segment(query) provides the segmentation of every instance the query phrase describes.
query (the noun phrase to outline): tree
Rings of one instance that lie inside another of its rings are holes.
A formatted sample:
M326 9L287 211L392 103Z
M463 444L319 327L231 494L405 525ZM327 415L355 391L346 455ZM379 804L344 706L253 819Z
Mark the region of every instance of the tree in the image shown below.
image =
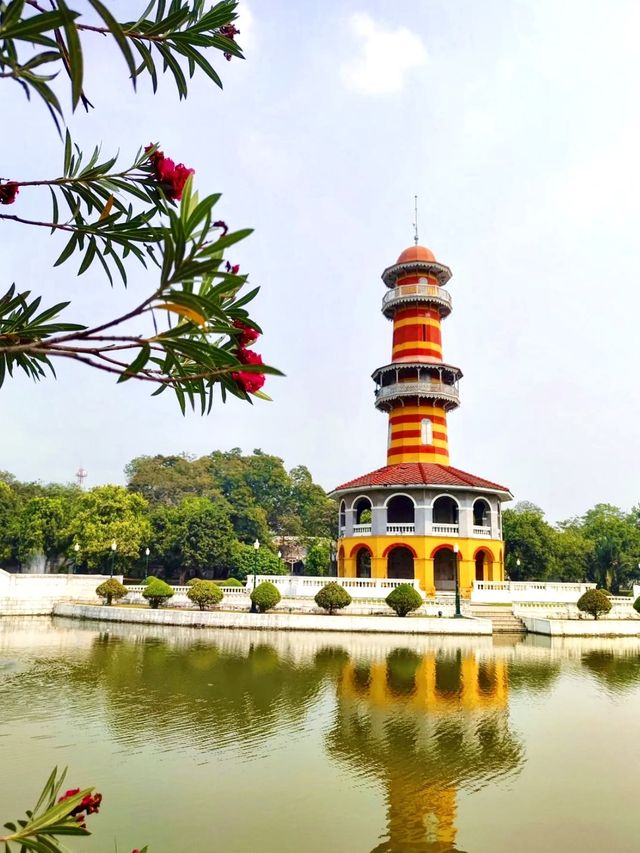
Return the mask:
M152 609L157 609L167 602L174 594L174 589L168 584L160 579L154 578L146 586L142 593L143 597L147 599Z
M187 593L187 597L202 610L218 605L223 599L223 593L219 586L212 581L202 580L198 580L191 585Z
M14 556L18 534L17 526L18 518L19 499L14 489L4 479L0 479L0 560L4 562L9 560Z
M114 599L117 600L124 597L128 594L128 589L115 578L111 578L96 587L96 594L104 599L107 606L111 606Z
M410 584L400 584L392 590L385 600L388 606L395 611L398 616L405 617L411 612L420 608L424 602L417 590Z
M283 561L269 549L261 546L257 551L253 546L238 543L234 546L231 572L232 576L240 580L245 580L248 575L282 575L287 574L287 568Z
M551 554L548 565L548 579L563 582L577 582L582 581L589 577L589 570L593 554L593 542L586 537L580 528L568 526L563 529L562 525L560 530L553 530Z
M257 586L252 592L250 597L252 604L258 608L259 612L263 613L273 608L280 602L281 598L280 592L274 584L268 581L264 581Z
M66 533L67 542L79 543L78 562L93 572L109 570L113 559L117 560L116 565L120 572L128 570L139 562L144 548L148 546L151 536L151 527L148 516L148 504L142 496L128 492L124 487L111 485L97 487L78 496L77 509L70 521ZM112 542L116 542L116 552L112 551ZM72 559L71 547L67 555Z
M236 540L230 518L230 507L221 496L214 500L202 497L190 497L182 500L178 507L159 509L153 516L155 548L160 558L169 569L177 569L184 574L210 572L216 577L225 577L233 563L233 550Z
M18 537L17 556L20 562L24 563L38 554L43 554L48 561L54 561L65 553L70 544L67 530L73 510L72 500L59 496L53 497L37 496L28 500L23 506L18 518Z
M525 508L514 508L503 512L503 534L505 542L505 559L508 576L513 580L518 581L535 579L541 580L547 577L550 570L554 539L554 530L544 519L542 511L533 505L526 504Z
M249 235L249 229L232 231L216 215L217 194L199 197L194 188L194 170L167 157L156 142L146 146L144 139L123 165L116 156L102 155L98 147L87 157L60 126L66 118L52 79L70 80L72 110L93 107L84 90L84 62L97 35L113 37L110 43L119 49L132 84L149 74L155 92L159 72L172 74L181 99L188 95L188 80L197 70L221 86L220 78L208 59L208 52L243 57L235 39L236 0L224 0L208 10L200 0L151 0L139 21L119 21L103 3L93 0L79 12L56 0L46 9L34 0L16 0L0 5L0 78L19 83L29 98L32 94L41 97L65 143L60 175L44 180L15 179L0 181L0 206L16 205L0 215L3 225L42 228L66 239L55 265L77 258L79 276L97 262L111 286L117 277L127 284L127 265L134 261L155 272L156 280L144 298L137 297L123 312L85 324L70 316L68 300L46 306L28 285L12 286L0 297L0 385L21 368L32 380L44 379L56 360L65 359L111 374L120 382L135 379L159 393L172 388L183 413L188 405L208 413L218 388L224 401L228 393L249 401L252 395L266 397L261 390L266 373L274 373L251 348L260 331L245 309L258 290L243 291L248 277L222 256L226 250ZM42 195L51 205L51 213L33 217L25 213L20 202Z
M318 606L328 611L331 616L336 610L344 608L351 604L352 598L345 588L336 582L329 582L319 590L314 599Z
M327 540L315 540L309 545L305 561L305 574L315 576L323 576L331 574L331 542Z
M596 589L589 589L577 600L577 606L580 611L588 613L593 616L596 621L600 615L610 612L612 606L607 595L602 590Z
M598 504L585 514L582 520L582 531L584 536L591 541L593 548L590 560L590 577L601 585L617 593L622 585L628 582L630 578L637 574L637 567L640 560L640 533L633 513L628 515L618 508L609 504Z
M318 485L314 483L310 472L305 466L301 465L292 469L290 473L292 484L292 501L295 508L300 517L304 530L308 536L335 539L337 535L337 505L334 499L327 496L323 489Z

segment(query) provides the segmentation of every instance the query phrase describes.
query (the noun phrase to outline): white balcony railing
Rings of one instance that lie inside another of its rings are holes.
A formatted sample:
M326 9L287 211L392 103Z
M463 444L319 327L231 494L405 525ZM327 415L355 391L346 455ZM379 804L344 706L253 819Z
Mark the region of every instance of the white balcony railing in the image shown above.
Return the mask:
M442 524L434 523L432 526L432 530L433 534L439 534L447 536L459 536L459 524Z
M490 526L473 526L473 536L491 538L491 530Z
M411 535L415 534L415 523L391 523L386 525L387 535Z
M452 300L451 295L445 290L437 285L423 284L415 283L417 284L400 285L393 288L383 297L382 306L382 310L385 314L390 313L392 308L399 304L415 302L431 302L440 305L445 309L445 313L449 314L451 310Z
M369 524L353 524L353 530L354 536L370 535L372 527L370 522Z
M449 385L442 382L427 380L417 380L409 382L399 382L380 387L376 391L376 403L408 396L439 399L459 404L459 392L456 385Z

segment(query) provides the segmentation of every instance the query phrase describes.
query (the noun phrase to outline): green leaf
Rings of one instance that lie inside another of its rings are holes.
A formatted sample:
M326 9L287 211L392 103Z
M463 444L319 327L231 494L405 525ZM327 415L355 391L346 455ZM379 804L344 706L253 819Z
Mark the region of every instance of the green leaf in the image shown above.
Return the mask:
M83 80L83 57L81 44L77 28L74 22L76 14L72 14L66 5L65 0L56 0L57 4L65 14L64 29L66 37L68 54L68 70L70 75L72 86L72 109L75 110L82 96Z
M134 88L136 87L136 65L134 57L121 26L116 20L108 9L98 0L88 0L103 20L118 44L128 66Z

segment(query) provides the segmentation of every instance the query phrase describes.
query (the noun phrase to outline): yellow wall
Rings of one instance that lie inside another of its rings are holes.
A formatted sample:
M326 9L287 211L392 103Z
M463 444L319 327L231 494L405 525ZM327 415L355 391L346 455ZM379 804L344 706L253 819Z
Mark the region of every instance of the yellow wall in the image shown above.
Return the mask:
M485 549L491 556L485 562L485 574L483 580L504 581L504 543L499 540L475 538L458 538L454 540L445 537L433 536L360 536L340 539L338 543L338 574L342 577L356 577L356 552L360 546L366 546L371 552L371 578L387 578L387 557L384 553L394 546L404 546L415 552L414 563L414 574L425 594L433 596L435 592L433 551L441 546L447 546L452 550L455 544L459 547L458 562L461 594L466 598L470 595L473 581L475 577L475 555L479 549Z

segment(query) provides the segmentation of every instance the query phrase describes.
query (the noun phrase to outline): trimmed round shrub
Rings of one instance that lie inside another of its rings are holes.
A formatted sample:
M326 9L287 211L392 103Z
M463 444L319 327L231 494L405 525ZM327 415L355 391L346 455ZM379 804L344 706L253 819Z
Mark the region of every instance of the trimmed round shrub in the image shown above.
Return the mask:
M601 589L589 589L578 599L577 604L578 609L591 615L597 620L599 616L609 612L612 606L608 596Z
M232 577L222 580L219 579L214 581L215 584L219 586L238 587L243 588L244 584L236 578Z
M96 594L102 598L103 598L106 605L111 606L114 599L117 600L124 597L128 594L127 588L119 581L115 578L110 578L110 579L100 584L96 589Z
M162 606L170 598L174 595L174 589L167 583L157 578L151 578L142 593L143 597L147 599L151 608L156 609Z
M148 575L143 581L144 585L148 585L150 582L158 580L159 579L152 575Z
M640 596L634 601L633 606L636 611L636 612L640 613Z
M258 608L259 612L263 613L273 608L280 602L281 598L280 592L274 584L268 580L259 584L251 594L251 602Z
M202 582L203 578L194 577L187 581L185 585L187 586L191 586L195 584L196 583Z
M219 604L222 600L224 596L222 591L218 585L212 581L204 580L199 580L191 585L187 593L187 597L202 610L206 610L208 608Z
M331 615L337 610L347 607L351 603L352 599L349 593L341 585L334 581L332 581L323 586L315 596L314 600L318 606L327 611Z
M407 583L401 584L391 591L385 600L388 606L395 611L398 616L404 617L411 612L421 607L423 603L423 599L413 585Z

